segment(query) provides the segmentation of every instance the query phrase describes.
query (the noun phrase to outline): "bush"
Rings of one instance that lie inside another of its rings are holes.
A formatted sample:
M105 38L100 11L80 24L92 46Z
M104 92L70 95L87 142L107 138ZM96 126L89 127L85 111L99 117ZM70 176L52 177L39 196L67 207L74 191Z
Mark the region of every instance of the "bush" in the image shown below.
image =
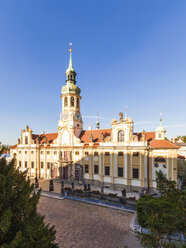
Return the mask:
M109 193L108 196L111 197L117 197L117 194Z
M74 193L81 194L84 192L80 189L76 189L74 192Z
M72 188L68 187L65 187L65 191L72 191Z
M99 191L93 191L90 193L97 195L101 194L100 193Z

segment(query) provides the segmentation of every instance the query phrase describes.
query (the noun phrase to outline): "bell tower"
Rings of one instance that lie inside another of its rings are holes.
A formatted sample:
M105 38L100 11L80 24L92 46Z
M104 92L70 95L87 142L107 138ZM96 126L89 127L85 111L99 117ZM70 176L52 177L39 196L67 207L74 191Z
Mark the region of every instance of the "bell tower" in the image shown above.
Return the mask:
M62 105L62 115L60 115L60 117L58 129L61 129L65 127L74 128L74 133L77 138L80 134L83 129L83 125L82 118L80 110L80 104L81 98L80 94L81 92L80 88L76 86L76 73L73 67L72 60L72 43L70 43L70 56L69 65L66 71L66 85L62 87L61 93Z

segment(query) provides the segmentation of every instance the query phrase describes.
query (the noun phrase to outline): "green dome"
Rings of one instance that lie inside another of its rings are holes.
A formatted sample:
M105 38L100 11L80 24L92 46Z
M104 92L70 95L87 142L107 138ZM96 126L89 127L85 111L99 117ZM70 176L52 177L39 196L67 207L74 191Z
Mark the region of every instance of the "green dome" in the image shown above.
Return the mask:
M62 95L65 94L71 93L72 94L80 95L81 91L79 87L77 87L74 83L66 82L68 83L64 86L63 86L61 91Z
M165 127L164 127L160 125L160 126L156 128L156 132L166 132L166 131Z
M166 132L165 126L164 128L162 125L162 118L160 118L160 125L156 128L156 132Z

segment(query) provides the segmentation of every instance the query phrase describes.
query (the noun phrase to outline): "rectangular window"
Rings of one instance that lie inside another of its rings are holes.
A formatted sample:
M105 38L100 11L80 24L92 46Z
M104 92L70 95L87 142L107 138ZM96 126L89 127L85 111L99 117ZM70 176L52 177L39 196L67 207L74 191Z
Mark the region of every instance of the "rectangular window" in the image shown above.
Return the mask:
M139 176L139 169L135 168L133 168L133 178L137 178L138 180Z
M139 156L139 152L133 152L133 156Z
M123 152L118 152L118 156L123 156L124 155Z
M21 168L21 161L19 161L19 168Z
M89 173L89 165L85 164L85 173Z
M50 151L47 151L48 156L50 153Z
M123 168L118 168L118 177L123 177Z
M27 161L25 161L25 168L27 168Z
M87 152L85 152L85 155L89 155L89 153Z
M76 150L75 155L79 155L79 151L77 151Z
M44 162L41 162L41 167L43 170L44 166Z
M110 167L109 166L105 166L105 175L108 176L110 175Z
M99 173L99 169L98 165L94 165L94 174L98 174Z
M68 158L68 152L66 151L64 151L64 160L67 160Z
M34 154L34 151L31 151L31 154Z
M109 156L111 154L109 152L105 152L105 156Z
M47 162L47 169L50 169L50 164L51 163Z
M42 151L39 153L44 154L44 152Z
M21 151L19 151L19 154L21 154Z
M57 155L57 151L54 151L54 155Z
M94 156L98 156L98 152L94 152Z
M27 154L27 151L25 151L25 154Z
M34 162L31 162L31 168L34 168Z

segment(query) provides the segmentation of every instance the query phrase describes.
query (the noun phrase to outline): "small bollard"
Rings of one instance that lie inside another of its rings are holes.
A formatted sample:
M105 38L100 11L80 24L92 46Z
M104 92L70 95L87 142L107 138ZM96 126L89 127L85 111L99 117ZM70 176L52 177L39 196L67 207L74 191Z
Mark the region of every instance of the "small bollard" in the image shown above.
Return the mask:
M65 193L64 187L61 187L61 194L64 195Z
M74 190L74 183L70 184L72 185L72 190Z
M87 189L87 185L85 183L84 185L84 191L88 190Z
M64 181L62 179L61 184L61 194L64 195L65 194L64 185Z
M126 189L124 189L120 192L122 192L122 197L126 198Z
M101 193L104 194L104 186L102 186L101 189Z
M52 178L50 181L49 187L49 191L54 191L54 186Z
M37 177L35 177L35 187L36 189L39 188L39 183Z
M62 179L61 183L61 187L64 187L64 181Z
M88 191L91 191L90 184L88 184Z

